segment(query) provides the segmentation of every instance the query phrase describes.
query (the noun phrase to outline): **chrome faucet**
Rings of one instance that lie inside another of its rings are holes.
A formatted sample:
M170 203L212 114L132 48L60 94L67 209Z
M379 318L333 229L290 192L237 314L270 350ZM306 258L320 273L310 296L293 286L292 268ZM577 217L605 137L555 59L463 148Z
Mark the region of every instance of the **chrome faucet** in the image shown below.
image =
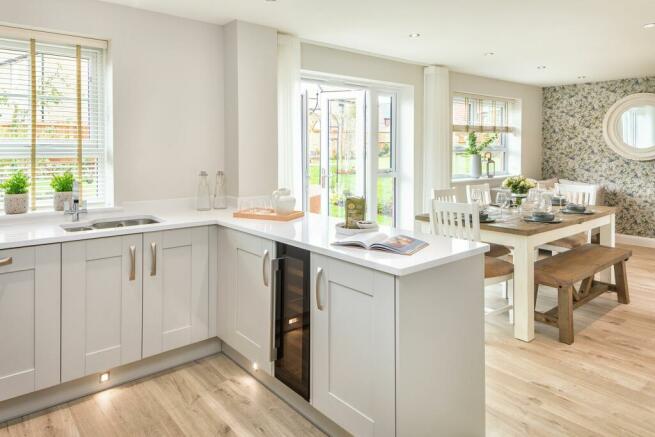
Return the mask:
M72 222L79 222L79 214L87 214L86 201L84 201L82 207L80 207L79 194L79 186L77 181L74 181L73 184L72 201L72 205L68 206L68 202L65 202L64 213L66 215L72 215Z

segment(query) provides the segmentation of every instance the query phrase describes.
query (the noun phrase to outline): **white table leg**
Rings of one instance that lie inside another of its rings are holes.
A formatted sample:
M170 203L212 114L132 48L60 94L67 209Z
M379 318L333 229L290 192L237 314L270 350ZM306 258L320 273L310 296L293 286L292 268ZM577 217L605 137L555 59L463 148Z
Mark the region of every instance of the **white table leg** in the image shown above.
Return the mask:
M609 217L609 223L600 227L600 244L604 246L615 247L615 214L611 214ZM599 279L604 282L615 283L614 272L611 268L604 271L599 274Z
M535 248L526 237L515 244L513 261L514 265L513 297L514 313L514 337L524 341L530 341L534 339L534 274Z

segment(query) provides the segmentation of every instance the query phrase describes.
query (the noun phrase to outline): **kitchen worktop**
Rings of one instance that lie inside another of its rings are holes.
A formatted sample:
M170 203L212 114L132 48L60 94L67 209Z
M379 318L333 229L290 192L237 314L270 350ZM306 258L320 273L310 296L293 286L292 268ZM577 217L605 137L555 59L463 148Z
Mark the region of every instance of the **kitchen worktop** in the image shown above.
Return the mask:
M335 224L341 220L313 214L288 222L233 218L233 209L202 211L196 211L190 199L178 199L170 201L160 201L128 203L119 208L94 212L81 216L79 225L95 220L109 218L117 219L139 215L156 217L161 223L129 227L75 232L66 232L60 225L71 225L70 217L59 214L40 214L17 217L3 217L0 221L0 249L4 249L156 231L207 225L219 225L311 251L398 276L407 275L487 252L487 244L447 238L381 226L381 231L390 235L405 234L427 241L430 245L411 256L399 255L381 251L371 251L358 248L337 246L330 244L338 238L335 232Z

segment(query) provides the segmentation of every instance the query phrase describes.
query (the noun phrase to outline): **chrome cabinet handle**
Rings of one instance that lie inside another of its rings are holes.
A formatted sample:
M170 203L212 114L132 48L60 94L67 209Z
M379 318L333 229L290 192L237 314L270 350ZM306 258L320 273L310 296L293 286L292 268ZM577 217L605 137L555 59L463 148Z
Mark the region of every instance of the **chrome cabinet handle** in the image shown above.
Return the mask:
M157 274L157 244L156 242L152 242L150 243L151 251L151 263L150 276L156 276Z
M262 277L264 286L269 286L269 282L266 273L266 261L269 256L269 251L265 250L262 257Z
M315 281L315 295L317 308L319 311L323 311L324 307L320 302L320 291L319 293L320 286L320 282L323 275L323 268L319 267L318 266Z
M133 244L129 247L130 257L130 269L129 280L131 281L135 280L136 276L136 248Z
M11 265L13 262L13 258L11 257L5 257L7 258L0 259L0 267L5 266Z

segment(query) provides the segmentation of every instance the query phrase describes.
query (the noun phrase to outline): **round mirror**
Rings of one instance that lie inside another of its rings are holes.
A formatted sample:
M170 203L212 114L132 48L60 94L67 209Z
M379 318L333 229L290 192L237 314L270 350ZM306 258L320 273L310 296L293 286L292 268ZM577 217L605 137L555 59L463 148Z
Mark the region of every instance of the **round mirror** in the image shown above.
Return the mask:
M611 148L625 158L637 160L655 160L655 94L649 93L640 93L628 96L618 101L610 108L605 116L603 124L603 131L606 142Z

